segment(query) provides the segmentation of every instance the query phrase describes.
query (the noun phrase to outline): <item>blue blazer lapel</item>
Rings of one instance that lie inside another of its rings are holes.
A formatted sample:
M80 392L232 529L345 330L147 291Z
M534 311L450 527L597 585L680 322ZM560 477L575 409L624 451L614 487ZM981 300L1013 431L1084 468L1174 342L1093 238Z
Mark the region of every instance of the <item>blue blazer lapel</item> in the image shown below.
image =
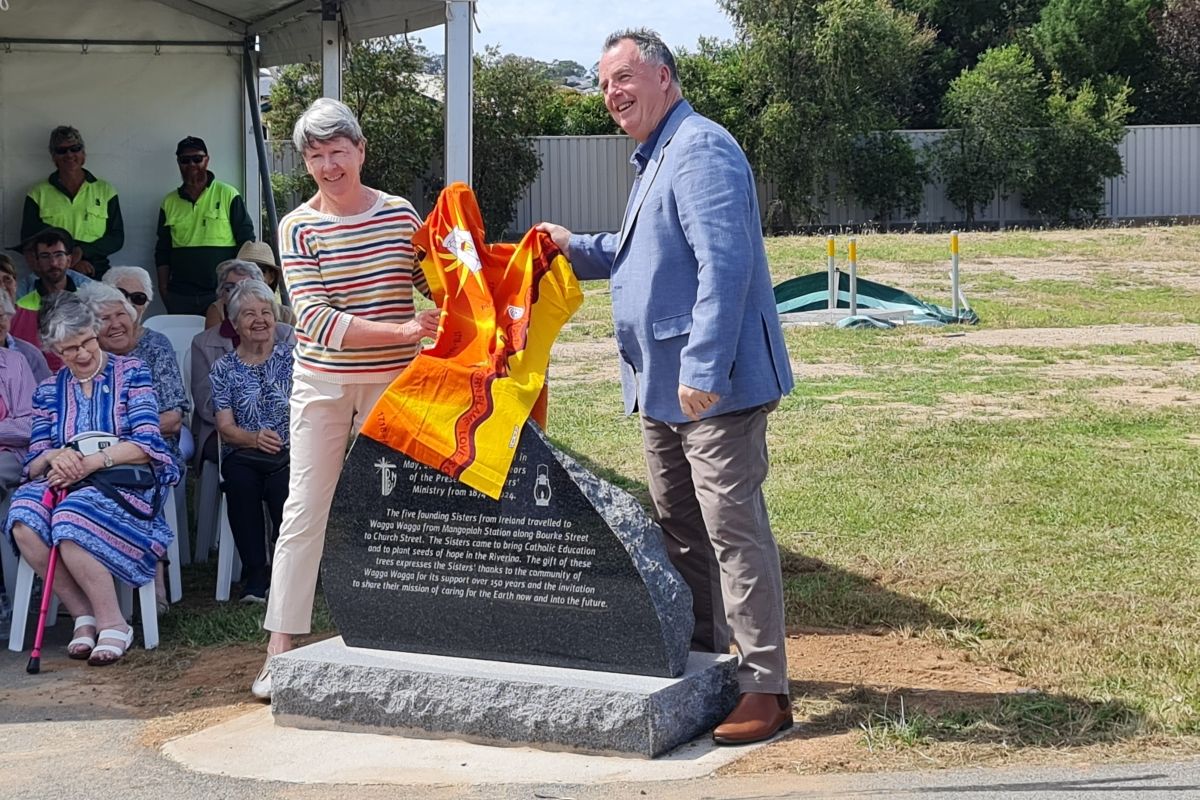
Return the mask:
M637 216L662 163L665 150L685 118L694 111L688 102L684 99L675 109L663 130L647 163L625 216L614 258L619 255L635 223Z

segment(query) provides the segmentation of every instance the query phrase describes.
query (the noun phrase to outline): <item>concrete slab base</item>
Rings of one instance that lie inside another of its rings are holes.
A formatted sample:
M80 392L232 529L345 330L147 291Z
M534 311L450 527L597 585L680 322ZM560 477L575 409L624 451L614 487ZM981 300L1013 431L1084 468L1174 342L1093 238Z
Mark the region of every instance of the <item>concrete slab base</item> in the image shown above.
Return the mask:
M488 744L525 745L554 750L656 757L708 731L729 713L736 701L735 656L691 653L685 673L674 679L346 647L338 637L289 652L272 660L273 712L278 725L301 728L396 734L420 737L449 737Z
M216 726L167 743L162 752L188 770L242 779L312 784L380 784L397 786L595 784L684 780L704 777L762 745L716 748L706 734L654 760L562 752L549 752L527 747L496 747L446 739L415 739L398 736L295 729L275 725L269 709L265 707Z

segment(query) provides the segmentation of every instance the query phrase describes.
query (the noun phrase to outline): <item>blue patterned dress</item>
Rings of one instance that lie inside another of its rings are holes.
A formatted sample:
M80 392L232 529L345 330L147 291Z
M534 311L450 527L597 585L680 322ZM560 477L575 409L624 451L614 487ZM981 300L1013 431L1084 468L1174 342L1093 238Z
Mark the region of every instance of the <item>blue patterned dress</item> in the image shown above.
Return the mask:
M149 369L157 397L160 414L173 410L179 411L185 424L190 418L191 409L174 349L169 339L160 332L145 328L135 347L126 356L142 360ZM177 462L181 463L178 434L163 437Z
M94 379L92 397L85 396L81 386L66 367L38 386L34 396L31 441L25 467L47 450L60 448L80 432L100 430L117 435L121 441L131 441L147 453L161 487L173 486L180 478L179 468L159 430L158 403L149 370L139 359L109 355L104 370ZM140 586L154 578L157 561L164 557L173 535L161 512L150 522L136 518L92 486L73 490L51 512L41 503L48 481L39 479L28 482L15 491L5 530L10 539L13 525L19 521L35 531L47 545L73 540L105 566L115 576L130 586ZM121 492L138 510L149 510L153 492Z
M232 410L235 424L244 430L252 432L268 429L279 435L286 449L290 443L290 399L292 387L293 359L291 346L285 343L277 343L266 361L257 365L246 364L238 356L236 350L226 354L215 362L210 373L213 412ZM234 448L223 444L223 455L228 455Z

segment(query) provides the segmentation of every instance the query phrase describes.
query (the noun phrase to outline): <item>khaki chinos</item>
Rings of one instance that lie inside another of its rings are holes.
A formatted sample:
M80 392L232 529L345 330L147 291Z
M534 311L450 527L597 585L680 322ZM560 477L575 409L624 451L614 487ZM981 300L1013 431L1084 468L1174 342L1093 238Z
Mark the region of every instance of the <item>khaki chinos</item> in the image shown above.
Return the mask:
M291 458L288 496L272 563L272 575L268 606L263 626L267 631L291 634L310 633L315 591L331 503L343 466L347 443L390 382L363 384L339 384L295 373L290 404L290 436Z
M762 406L682 424L667 423L642 416L644 446L655 517L663 529L669 556L691 589L696 622L691 649L727 653L731 635L741 657L737 674L740 692L787 694L787 682L782 578L778 550L771 531L762 486L768 471L766 428L768 413L778 405L777 401Z

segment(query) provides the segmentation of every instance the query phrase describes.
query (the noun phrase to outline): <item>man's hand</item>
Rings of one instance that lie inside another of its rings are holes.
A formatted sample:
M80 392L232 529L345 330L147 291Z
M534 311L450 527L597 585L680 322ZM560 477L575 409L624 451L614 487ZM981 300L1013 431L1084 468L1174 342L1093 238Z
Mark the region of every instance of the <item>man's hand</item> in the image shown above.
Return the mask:
M86 259L82 259L77 262L73 268L78 272L86 276L94 277L95 273L95 269L91 262Z
M537 230L543 232L549 235L557 247L567 256L570 238L572 234L569 230L562 226L551 223L542 222L533 227Z
M408 344L418 344L423 339L427 338L436 340L440 315L440 310L426 310L417 313L412 321L400 324L402 342Z
M693 421L699 421L701 415L718 402L720 398L717 394L679 384L678 395L681 409L686 416Z

